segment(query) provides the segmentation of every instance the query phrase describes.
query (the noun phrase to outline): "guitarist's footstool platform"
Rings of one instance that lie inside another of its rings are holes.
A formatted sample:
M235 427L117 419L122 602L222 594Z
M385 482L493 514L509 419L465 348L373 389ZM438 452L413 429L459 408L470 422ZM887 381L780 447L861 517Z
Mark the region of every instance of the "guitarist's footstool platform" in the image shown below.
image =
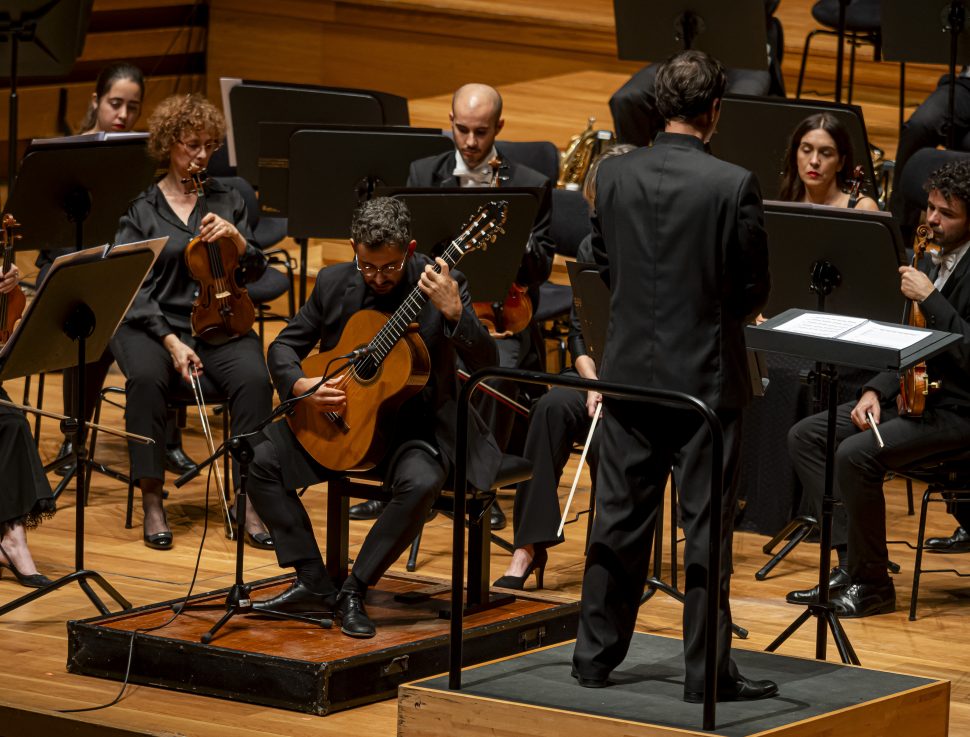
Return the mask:
M368 612L377 625L377 636L362 641L341 634L339 628L326 630L314 625L249 616L232 619L209 646L198 641L220 615L227 590L212 591L193 598L193 602L211 602L221 605L213 610L190 609L164 629L149 633L139 632L169 620L172 602L161 602L115 615L69 622L69 672L118 680L124 679L133 637L130 682L320 715L394 697L400 684L447 670L449 621L438 614L450 605L450 586L421 577L388 575L367 593ZM465 616L464 662L480 663L575 638L578 621L578 603L519 592L511 603ZM281 592L293 581L291 575L253 583L254 598L265 599ZM413 603L400 603L400 598L413 599Z

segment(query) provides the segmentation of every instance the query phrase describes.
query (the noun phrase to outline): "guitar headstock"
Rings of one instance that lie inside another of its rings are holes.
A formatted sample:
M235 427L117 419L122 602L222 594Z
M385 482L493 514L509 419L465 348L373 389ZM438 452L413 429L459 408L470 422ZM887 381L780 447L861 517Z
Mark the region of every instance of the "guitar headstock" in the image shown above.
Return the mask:
M508 208L508 202L504 200L491 201L481 206L476 213L463 228L462 233L454 240L454 245L460 249L463 254L480 248L484 250L491 243L495 241L499 234L504 234L503 226L507 220Z

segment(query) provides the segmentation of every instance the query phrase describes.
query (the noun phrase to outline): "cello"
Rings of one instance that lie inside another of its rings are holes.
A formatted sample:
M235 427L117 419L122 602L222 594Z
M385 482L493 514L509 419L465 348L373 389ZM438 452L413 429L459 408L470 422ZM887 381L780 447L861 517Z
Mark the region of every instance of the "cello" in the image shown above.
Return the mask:
M941 381L931 381L927 371L926 361L921 361L900 375L900 415L915 418L921 417L924 411L926 399L931 391L941 388ZM912 267L918 269L920 259L928 249L936 249L929 244L932 233L931 227L920 225L917 229L914 244L914 255ZM914 327L925 328L926 322L917 301L911 300L907 305L907 324Z
M193 335L212 345L221 345L250 331L255 321L255 309L246 289L241 283L238 274L240 265L237 245L230 239L224 237L212 242L205 241L198 235L185 247L184 258L191 276L199 285L198 295L192 306L191 321ZM208 212L205 202L206 169L197 168L193 162L190 166L190 177L181 181L185 184L192 182L202 206L203 218Z
M26 305L26 296L19 285L8 293L0 294L0 344L5 344L9 339L15 325L22 315ZM0 224L0 245L3 249L3 259L2 274L8 273L13 263L14 243L22 237L11 232L14 228L20 228L19 224L11 214L7 213Z
M416 285L391 316L372 310L360 310L354 313L345 326L335 347L304 359L302 367L305 376L326 376L327 367L351 355L362 356L340 366L332 375L343 372L341 381L335 386L346 393L346 408L341 412L319 412L308 402L297 402L288 422L294 435L309 455L326 468L337 471L370 469L383 458L385 445L380 431L404 401L421 391L430 375L430 359L427 347L415 329L415 320L429 299ZM440 257L452 268L468 252L485 247L495 239L507 217L507 201L484 204ZM437 261L432 268L439 274L441 268Z

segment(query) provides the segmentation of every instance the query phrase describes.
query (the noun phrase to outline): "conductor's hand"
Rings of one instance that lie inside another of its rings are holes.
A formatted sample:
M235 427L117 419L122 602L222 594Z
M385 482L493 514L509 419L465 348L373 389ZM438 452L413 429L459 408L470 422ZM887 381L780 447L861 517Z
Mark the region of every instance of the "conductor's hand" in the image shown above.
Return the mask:
M427 265L418 282L419 288L429 299L432 303L450 322L455 323L459 321L462 313L462 306L457 282L450 275L450 270L446 262L439 257L435 260L441 267L440 273L436 273L431 265Z
M224 238L228 238L234 242L241 255L245 250L246 244L245 240L234 225L214 213L210 212L202 218L199 236L206 242L212 242Z
M878 424L880 420L880 412L881 408L878 393L872 390L868 390L863 393L858 402L851 412L850 416L852 421L859 429L866 430L870 429L868 421L867 413L871 413L875 422Z
M313 408L320 412L333 412L342 413L346 408L346 394L343 389L337 388L344 378L343 374L329 380L322 385L309 397L305 401L310 403ZM295 381L290 395L295 396L303 394L318 384L322 377L305 377Z
M906 298L912 300L916 300L921 302L925 299L933 292L935 288L933 283L925 273L910 266L901 266L898 270L901 275L901 291Z
M197 374L201 374L203 369L203 365L201 360L195 352L187 345L181 341L173 334L168 334L163 341L171 356L174 367L185 380L187 382L191 382L190 370L194 368Z
M13 290L19 282L21 277L20 271L16 264L11 264L10 269L0 277L0 293L5 294Z

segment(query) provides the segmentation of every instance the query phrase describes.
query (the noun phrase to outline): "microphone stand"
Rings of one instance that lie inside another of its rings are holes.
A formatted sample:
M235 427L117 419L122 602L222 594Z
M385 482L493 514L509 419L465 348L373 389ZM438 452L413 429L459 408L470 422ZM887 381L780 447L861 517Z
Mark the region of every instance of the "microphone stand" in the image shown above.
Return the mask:
M209 644L215 636L234 616L254 613L251 595L251 587L245 583L243 570L245 557L244 541L248 499L246 492L249 474L249 466L255 454L249 438L256 436L267 426L290 411L298 402L311 396L328 381L356 363L356 361L370 353L368 348L364 347L333 360L348 359L345 363L323 377L308 391L284 401L259 423L253 431L231 437L211 455L175 481L175 487L181 487L197 476L207 467L228 453L240 464L239 489L236 495L236 554L234 583L228 592L224 605L175 603L172 609L178 613L191 609L203 610L225 608L224 614L199 640L204 644ZM261 609L255 612L261 615L279 619L306 622L329 630L332 626L332 617L314 617L286 612Z

